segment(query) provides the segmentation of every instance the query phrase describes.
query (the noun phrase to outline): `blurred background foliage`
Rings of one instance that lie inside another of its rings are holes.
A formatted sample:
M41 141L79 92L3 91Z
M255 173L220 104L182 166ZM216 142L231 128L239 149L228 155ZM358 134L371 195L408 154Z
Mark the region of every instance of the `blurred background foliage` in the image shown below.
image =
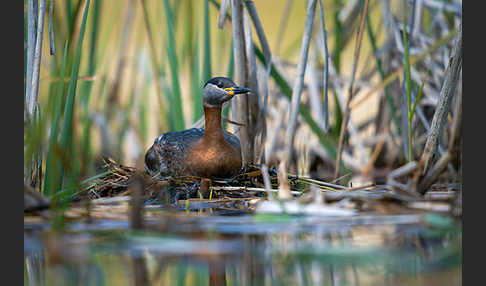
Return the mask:
M223 29L218 28L219 1L209 0L192 1L148 0L104 1L96 0L48 1L38 0L40 4L45 3L45 17L38 85L38 112L33 116L39 120L26 121L24 152L24 165L27 170L32 167L32 158L38 158L41 170L37 187L49 196L61 190L70 192L78 189L81 181L100 174L101 156L110 156L122 164L143 167L143 155L156 137L164 132L180 130L191 127L202 116L201 93L204 82L214 76L234 76L231 23L228 19ZM307 1L283 1L254 1L272 52L272 60L276 67L269 82L269 103L279 107L278 101L271 99L284 93L290 96L304 28ZM329 86L329 100L330 128L326 136L328 141L327 152L337 147L343 106L336 105L344 87L348 84L351 71L352 56L362 1L324 0L323 4L326 21L327 39L333 72L330 81L338 82ZM392 66L376 54L389 52L383 3L387 3L389 11L398 20L402 14L402 1L376 1L370 1L366 26L356 78L363 77L356 97L375 88L374 95L383 91L383 83L399 66ZM429 45L447 43L452 38L455 25L454 11L441 10L446 28L442 27L442 33L437 33L436 7L422 10L421 31L430 37ZM359 125L374 120L379 109L391 109L394 126L389 128L396 138L400 138L396 94L387 107L381 106L379 97L374 96L352 109L354 124ZM28 6L34 0L24 0L25 36L25 83L28 90L29 51ZM322 55L316 52L321 47L311 48L310 56L321 73L325 62ZM311 108L304 89L303 104L307 116L316 121L315 114L309 115ZM377 136L375 125L359 130L365 136ZM412 78L412 86L417 92L422 82ZM407 161L406 152L399 152L398 162ZM302 175L309 172L309 167L297 169ZM268 119L269 129L276 128L277 124ZM404 74L400 73L396 80L403 84ZM411 57L420 55L420 51L411 50ZM231 120L231 107L224 110ZM414 20L407 9L408 23ZM231 132L236 126L224 124ZM321 85L319 92L321 100L324 93ZM317 15L313 26L319 27ZM254 40L256 47L261 50L258 40ZM385 84L385 93L392 93ZM302 154L309 154L305 145ZM367 147L368 158L373 150ZM302 156L308 164L309 156ZM253 40L258 37L253 29ZM430 91L430 85L426 85L425 91ZM316 27L313 34L320 33Z

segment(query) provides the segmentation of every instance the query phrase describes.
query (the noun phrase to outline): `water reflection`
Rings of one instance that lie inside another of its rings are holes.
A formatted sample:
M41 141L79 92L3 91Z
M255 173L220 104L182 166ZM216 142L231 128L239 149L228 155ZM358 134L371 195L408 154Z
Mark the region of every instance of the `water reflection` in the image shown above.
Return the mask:
M343 219L322 219L303 217L266 217L250 216L228 217L222 216L169 218L172 223L164 226L164 232L160 231L158 222L152 222L150 230L132 231L115 224L111 230L106 221L98 225L87 226L83 229L60 234L25 226L24 239L24 285L410 285L461 285L462 246L461 226L457 222L437 223L437 217L418 216L366 217Z

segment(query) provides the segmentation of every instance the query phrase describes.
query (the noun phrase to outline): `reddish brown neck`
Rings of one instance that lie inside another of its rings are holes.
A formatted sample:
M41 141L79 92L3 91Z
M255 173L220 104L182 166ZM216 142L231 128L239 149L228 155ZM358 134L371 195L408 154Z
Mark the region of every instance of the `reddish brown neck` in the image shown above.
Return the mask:
M213 140L224 139L223 135L223 131L221 125L221 117L222 107L208 107L204 106L205 120L205 125L204 138L207 140Z

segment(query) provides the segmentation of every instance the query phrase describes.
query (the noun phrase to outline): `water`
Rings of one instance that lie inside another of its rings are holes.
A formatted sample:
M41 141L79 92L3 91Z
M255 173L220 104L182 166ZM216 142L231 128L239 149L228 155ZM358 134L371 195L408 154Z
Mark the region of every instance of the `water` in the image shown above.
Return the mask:
M365 214L345 218L277 215L220 214L190 213L179 212L175 213L160 212L149 220L147 230L140 231L130 230L127 221L99 220L91 224L76 222L70 224L69 231L54 233L47 224L24 223L24 285L461 285L462 267L462 238L461 223L455 219L434 214L377 215Z

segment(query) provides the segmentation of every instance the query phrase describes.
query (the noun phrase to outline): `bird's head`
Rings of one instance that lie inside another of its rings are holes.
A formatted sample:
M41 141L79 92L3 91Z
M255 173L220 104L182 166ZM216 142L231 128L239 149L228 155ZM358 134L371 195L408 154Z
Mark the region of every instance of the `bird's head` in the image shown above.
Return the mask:
M234 95L247 93L251 91L246 88L237 86L232 80L224 77L214 77L205 83L203 90L203 105L207 107L222 107L223 103L232 99Z

